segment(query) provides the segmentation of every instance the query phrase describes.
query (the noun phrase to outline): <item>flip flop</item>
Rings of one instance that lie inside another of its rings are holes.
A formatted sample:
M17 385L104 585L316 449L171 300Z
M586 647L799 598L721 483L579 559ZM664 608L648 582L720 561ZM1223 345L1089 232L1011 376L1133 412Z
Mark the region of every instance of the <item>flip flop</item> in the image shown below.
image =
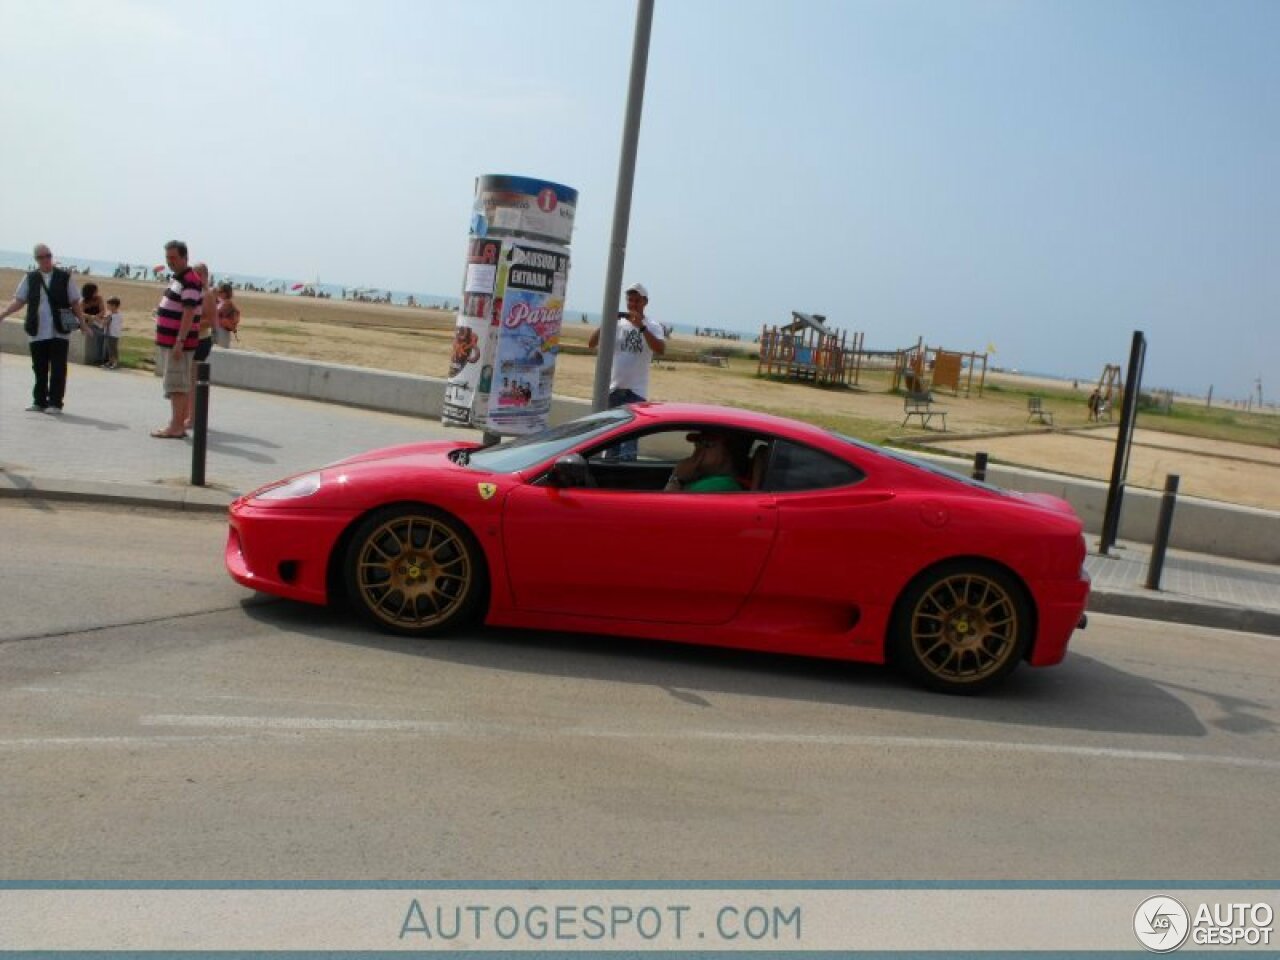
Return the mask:
M173 433L169 432L165 429L157 429L150 432L150 437L161 439L184 439L187 433Z

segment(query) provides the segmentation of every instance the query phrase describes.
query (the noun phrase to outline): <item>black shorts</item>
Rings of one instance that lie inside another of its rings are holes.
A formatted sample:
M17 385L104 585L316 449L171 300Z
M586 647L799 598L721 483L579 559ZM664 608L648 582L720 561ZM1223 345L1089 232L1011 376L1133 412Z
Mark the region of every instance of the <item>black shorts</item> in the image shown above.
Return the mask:
M213 341L212 337L206 337L199 340L197 348L194 354L194 358L195 362L201 362L207 360L212 350L213 345Z

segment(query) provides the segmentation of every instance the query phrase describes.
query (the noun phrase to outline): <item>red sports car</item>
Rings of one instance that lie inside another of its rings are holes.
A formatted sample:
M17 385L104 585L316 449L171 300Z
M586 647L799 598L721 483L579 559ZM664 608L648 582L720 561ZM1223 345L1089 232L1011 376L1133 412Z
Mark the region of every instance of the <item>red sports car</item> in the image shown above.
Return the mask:
M1041 667L1061 662L1071 633L1082 624L1089 589L1081 522L1065 500L1005 491L808 424L733 408L650 402L596 413L530 436L484 447L472 442L435 441L377 450L264 487L232 503L225 560L233 579L256 590L319 605L345 593L362 614L383 630L413 635L433 634L478 618L489 624L654 638L867 662L892 662L933 689L974 693L1002 679L1023 660ZM690 465L717 443L722 476L699 484Z

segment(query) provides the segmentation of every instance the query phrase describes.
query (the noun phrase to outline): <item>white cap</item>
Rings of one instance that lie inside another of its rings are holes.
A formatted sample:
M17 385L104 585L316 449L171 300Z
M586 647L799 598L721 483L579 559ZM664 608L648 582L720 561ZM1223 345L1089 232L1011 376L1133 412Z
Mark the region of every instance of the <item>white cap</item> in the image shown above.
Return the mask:
M640 283L634 283L627 287L625 293L635 292L641 297L647 300L648 298L648 293L646 287Z

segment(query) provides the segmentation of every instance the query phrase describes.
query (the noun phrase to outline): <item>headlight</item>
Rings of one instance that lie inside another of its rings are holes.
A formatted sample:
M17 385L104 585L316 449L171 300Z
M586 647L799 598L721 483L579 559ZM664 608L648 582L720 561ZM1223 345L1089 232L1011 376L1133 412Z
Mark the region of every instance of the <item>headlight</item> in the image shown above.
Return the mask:
M260 500L283 500L300 498L312 495L319 490L321 483L321 475L318 471L299 476L273 487L269 487L251 495L251 499Z

